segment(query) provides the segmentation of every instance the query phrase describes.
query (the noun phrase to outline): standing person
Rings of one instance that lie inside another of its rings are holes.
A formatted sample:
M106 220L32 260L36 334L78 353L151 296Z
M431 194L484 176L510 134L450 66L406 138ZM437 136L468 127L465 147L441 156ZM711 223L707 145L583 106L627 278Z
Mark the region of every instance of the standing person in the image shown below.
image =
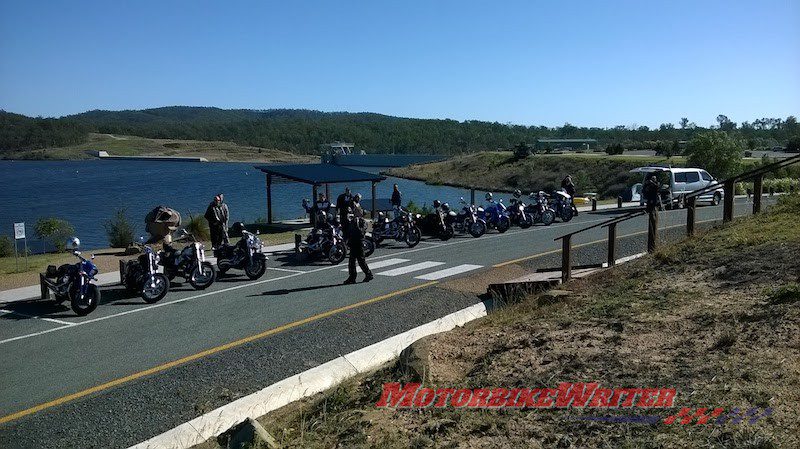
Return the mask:
M363 212L356 202L353 207L353 214L351 219L347 221L348 225L347 240L350 252L349 257L348 269L349 275L343 284L355 284L357 275L356 267L357 262L365 276L363 282L368 282L373 279L373 275L366 262L363 247L364 230L367 228L362 217Z
M217 194L209 205L204 216L208 222L212 246L212 249L217 249L223 242L228 244L227 228L227 224L229 216L229 211L227 206L224 202L224 198L222 194Z
M393 208L398 209L401 207L402 203L402 194L399 189L397 184L393 184L393 192L391 198L391 204Z
M561 181L561 188L570 196L572 200L571 202L573 211L575 216L578 216L578 211L574 201L574 198L576 194L576 188L570 175L568 175Z
M321 215L325 217L324 219L327 220L327 215L330 208L330 204L323 193L319 193L318 198L313 205L309 206L307 200L303 199L302 205L303 207L309 215L312 226L316 228L321 225L319 217Z
M661 209L659 189L659 185L656 173L651 173L645 182L642 189L642 195L644 199L647 213L649 213L657 209Z
M340 218L340 222L343 226L347 223L347 219L348 209L350 208L352 200L351 190L350 190L349 186L346 186L343 193L338 196L336 202L336 207Z

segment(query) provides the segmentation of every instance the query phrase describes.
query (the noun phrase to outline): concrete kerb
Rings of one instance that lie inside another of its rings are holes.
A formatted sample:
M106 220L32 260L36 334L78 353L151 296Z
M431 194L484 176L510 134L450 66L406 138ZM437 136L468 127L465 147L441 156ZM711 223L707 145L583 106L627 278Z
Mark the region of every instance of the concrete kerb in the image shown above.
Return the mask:
M373 370L398 357L403 350L416 341L426 336L450 330L487 315L486 305L479 303L387 339L335 359L324 364L278 382L250 395L241 398L141 443L131 447L131 449L149 449L162 448L179 449L188 448L218 436L249 418L254 419L298 400L327 390L347 379Z

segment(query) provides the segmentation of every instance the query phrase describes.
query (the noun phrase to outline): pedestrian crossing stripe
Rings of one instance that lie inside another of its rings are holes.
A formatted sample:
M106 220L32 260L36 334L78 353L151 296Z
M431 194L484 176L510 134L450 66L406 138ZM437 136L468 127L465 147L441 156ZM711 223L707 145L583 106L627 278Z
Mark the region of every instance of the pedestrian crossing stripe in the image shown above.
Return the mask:
M377 273L377 275L388 276L396 276L435 267L445 264L442 262L424 261L426 262L422 262Z
M478 265L468 264L460 265L414 277L417 279L426 280L438 280L447 277L452 276L474 270L484 266Z

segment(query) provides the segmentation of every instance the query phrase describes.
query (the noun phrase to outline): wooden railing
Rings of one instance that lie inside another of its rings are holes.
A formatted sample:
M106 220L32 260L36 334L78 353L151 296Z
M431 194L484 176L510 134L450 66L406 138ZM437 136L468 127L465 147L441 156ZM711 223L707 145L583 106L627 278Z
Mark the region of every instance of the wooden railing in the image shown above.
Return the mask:
M735 190L735 183L750 179L754 179L754 189L753 214L760 213L763 193L763 181L764 175L784 167L800 162L800 154L745 172L722 181L712 183L708 186L683 195L681 202L687 207L687 235L692 236L695 231L695 217L696 201L699 196L716 190L723 186L723 222L730 222L733 218ZM554 241L562 240L562 255L561 278L564 283L571 278L572 267L571 258L571 244L572 236L597 227L608 227L608 251L607 260L608 266L614 266L616 259L616 224L644 215L648 215L648 252L654 251L658 245L658 210L654 209L648 213L644 210L638 209L624 215L607 220L555 238Z

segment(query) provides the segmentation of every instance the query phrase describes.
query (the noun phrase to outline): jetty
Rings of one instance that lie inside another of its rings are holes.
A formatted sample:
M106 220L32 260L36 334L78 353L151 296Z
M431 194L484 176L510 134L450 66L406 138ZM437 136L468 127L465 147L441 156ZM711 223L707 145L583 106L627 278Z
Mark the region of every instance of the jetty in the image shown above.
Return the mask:
M99 150L101 151L91 151L88 153L100 159L119 160L129 160L158 161L181 162L208 162L208 159L201 157L166 156L121 156L111 155L106 151Z

